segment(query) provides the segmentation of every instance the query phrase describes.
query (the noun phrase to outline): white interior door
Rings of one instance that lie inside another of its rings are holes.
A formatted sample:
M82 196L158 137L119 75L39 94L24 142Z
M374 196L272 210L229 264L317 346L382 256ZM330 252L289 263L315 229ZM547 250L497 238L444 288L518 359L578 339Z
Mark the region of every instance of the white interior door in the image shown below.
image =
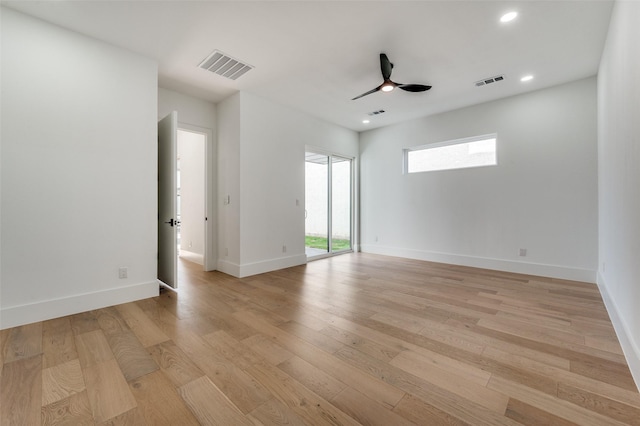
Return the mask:
M157 277L159 281L173 288L177 288L177 227L179 223L177 219L177 135L178 126L177 112L174 111L158 122L158 258Z

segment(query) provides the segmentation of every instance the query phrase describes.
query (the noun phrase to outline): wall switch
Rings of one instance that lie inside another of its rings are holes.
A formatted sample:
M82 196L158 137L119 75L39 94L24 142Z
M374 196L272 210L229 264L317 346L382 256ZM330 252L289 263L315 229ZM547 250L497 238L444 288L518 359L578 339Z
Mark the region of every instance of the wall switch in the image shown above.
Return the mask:
M119 279L124 279L128 277L128 269L125 267L120 267L119 270Z
M519 251L519 256L523 257L527 255L527 249L525 248L520 248Z
M286 245L283 245L282 248L282 252L285 253L286 253L287 247L286 249Z
M227 195L224 197L223 204L226 205L230 204L230 195Z
M296 206L299 206L299 199L296 199L295 202L296 202Z
M375 240L374 238L375 242L378 242L378 236L375 236Z

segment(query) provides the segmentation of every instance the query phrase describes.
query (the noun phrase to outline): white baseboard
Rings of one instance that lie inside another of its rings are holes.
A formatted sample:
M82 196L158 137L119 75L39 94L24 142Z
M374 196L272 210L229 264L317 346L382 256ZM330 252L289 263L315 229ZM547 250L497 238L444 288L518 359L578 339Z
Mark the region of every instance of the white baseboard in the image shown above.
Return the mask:
M217 270L226 274L236 277L240 277L240 266L236 263L221 259L218 259L217 266Z
M305 254L301 254L279 258L271 259L263 261L251 263L239 264L219 259L218 262L218 270L238 278L242 278L250 276L295 266L306 264L307 258Z
M256 262L241 265L240 272L240 278L282 269L299 265L306 264L307 260L306 254L299 255L296 255Z
M204 265L204 255L180 249L179 252L179 257L197 264L205 266Z
M615 330L632 375L637 386L640 392L640 342L636 341L634 334L623 318L620 314L614 299L610 295L606 284L602 275L598 273L597 283L604 302Z
M392 256L443 263L482 268L531 275L535 275L548 277L594 283L596 282L596 271L594 270L544 264L498 259L416 250L367 244L360 245L361 252Z
M141 283L129 286L70 296L23 305L3 308L0 311L0 329L10 328L35 322L42 321L115 305L152 297L159 296L159 285L157 280L150 282Z

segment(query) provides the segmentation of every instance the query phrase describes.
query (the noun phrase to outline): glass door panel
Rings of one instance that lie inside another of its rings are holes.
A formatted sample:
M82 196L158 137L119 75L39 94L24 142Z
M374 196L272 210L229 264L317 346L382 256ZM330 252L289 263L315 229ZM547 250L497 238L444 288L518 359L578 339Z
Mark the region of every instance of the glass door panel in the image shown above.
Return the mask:
M307 152L305 157L305 250L308 257L324 255L330 252L329 239L329 156L310 152Z
M351 250L351 219L352 215L351 210L351 190L352 186L351 181L351 160L335 156L332 156L331 169L331 227L331 248L332 252Z

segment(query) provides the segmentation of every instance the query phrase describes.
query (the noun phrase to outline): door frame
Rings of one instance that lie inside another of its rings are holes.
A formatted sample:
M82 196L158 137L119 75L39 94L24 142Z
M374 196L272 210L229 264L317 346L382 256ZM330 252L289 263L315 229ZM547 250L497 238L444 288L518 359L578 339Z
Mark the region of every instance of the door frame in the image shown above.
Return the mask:
M328 252L307 258L310 260L316 260L343 254L353 252L359 251L359 231L358 233L359 225L357 220L358 216L358 206L356 202L358 198L357 190L358 186L357 175L357 158L352 156L309 145L305 145L305 153L310 152L329 156L328 175L328 197L327 204L329 209L328 214ZM351 249L332 252L332 229L331 225L332 203L332 189L330 184L332 179L331 173L332 167L331 160L334 156L351 161L350 184L350 202L351 206L350 217ZM305 237L306 235L306 223L305 225ZM306 192L305 194L305 204L306 202Z
M205 220L203 271L212 271L217 269L217 241L216 237L217 227L217 208L216 204L217 196L216 171L215 164L216 142L213 136L213 130L183 122L178 121L178 130L201 134L205 136L205 173L204 198L205 210L204 214Z

